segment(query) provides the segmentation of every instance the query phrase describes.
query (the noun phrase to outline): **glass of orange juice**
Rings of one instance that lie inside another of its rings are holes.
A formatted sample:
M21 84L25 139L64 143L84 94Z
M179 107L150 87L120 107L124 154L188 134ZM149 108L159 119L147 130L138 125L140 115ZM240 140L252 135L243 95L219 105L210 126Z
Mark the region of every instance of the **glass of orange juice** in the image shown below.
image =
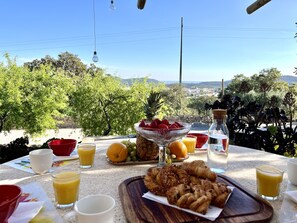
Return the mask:
M65 208L72 207L77 200L78 200L79 192L80 178L80 174L79 170L67 169L60 169L53 172L52 175L53 186L55 195L56 205L59 208Z
M187 136L183 137L182 142L186 145L187 149L187 152L190 153L190 154L195 152L196 144L197 137L192 135L185 135Z
M96 148L96 144L94 143L82 143L84 144L79 144L77 150L79 156L80 168L91 168L94 164L94 160Z
M280 186L282 182L283 178L283 171L273 166L267 165L263 165L256 167L257 187L257 193L262 197L265 199L270 200L277 200L279 195L280 190Z

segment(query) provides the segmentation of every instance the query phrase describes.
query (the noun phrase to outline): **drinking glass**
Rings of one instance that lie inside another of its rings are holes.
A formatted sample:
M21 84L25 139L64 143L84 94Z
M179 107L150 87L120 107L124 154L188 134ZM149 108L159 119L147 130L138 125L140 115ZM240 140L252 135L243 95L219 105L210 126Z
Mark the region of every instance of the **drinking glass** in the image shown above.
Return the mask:
M94 143L81 143L83 144L79 144L77 150L79 157L80 168L86 169L87 168L91 168L94 164L94 160L96 148L96 144Z
M139 127L140 123L136 123L134 126L136 132L145 138L156 143L159 147L159 158L158 167L162 167L166 165L166 147L169 143L181 138L187 134L190 130L191 126L191 124L180 122L179 123L184 127L182 127L178 129L165 129L151 128L147 128Z
M256 167L257 187L257 193L263 198L269 200L277 200L279 195L280 190L280 186L282 182L283 178L283 171L273 166L267 165L262 165L257 167Z
M80 178L80 174L79 170L67 169L58 169L52 173L53 186L55 195L56 205L59 208L65 208L72 207L77 200L78 200L79 192Z
M187 153L190 154L191 154L195 153L196 143L197 137L192 135L186 135L186 136L182 138L182 142L186 145L187 149Z

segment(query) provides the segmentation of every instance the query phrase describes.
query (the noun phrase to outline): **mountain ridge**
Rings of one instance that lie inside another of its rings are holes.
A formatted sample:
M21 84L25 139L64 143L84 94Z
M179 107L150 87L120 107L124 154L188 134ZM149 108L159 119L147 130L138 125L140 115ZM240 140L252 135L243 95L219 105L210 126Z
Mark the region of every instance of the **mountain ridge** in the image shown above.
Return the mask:
M199 82L195 81L191 82L192 81L187 81L182 83L186 88L196 88L194 87L203 88L221 88L222 82L220 81L207 81ZM286 82L290 85L297 83L297 76L286 75L282 75L280 79L285 82ZM149 83L164 83L168 86L176 84L178 84L178 81L159 81L155 79L148 78L147 81ZM123 83L124 83L130 86L134 81L138 81L142 82L142 81L147 78L130 78L126 79L121 79ZM228 80L224 81L224 85L226 88L231 81L232 80Z

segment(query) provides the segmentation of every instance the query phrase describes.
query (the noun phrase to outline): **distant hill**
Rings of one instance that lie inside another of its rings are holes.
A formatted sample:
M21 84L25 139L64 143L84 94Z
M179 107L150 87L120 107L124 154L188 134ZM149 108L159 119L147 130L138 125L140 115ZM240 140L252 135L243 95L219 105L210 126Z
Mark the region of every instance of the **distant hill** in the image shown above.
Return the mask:
M133 82L143 82L145 78L131 78L129 79L121 79L122 83L123 83L129 86L132 85ZM150 83L159 83L160 81L153 79L147 79L147 82Z
M286 82L290 84L297 83L297 76L285 75L281 77L281 80Z
M204 82L184 82L183 85L184 86L187 88L221 88L221 81L206 81ZM288 83L290 85L294 83L297 83L297 76L295 76L285 75L281 77L281 80ZM122 82L128 85L131 85L133 82L138 81L142 82L145 79L143 78L133 78L129 79L122 79ZM178 82L168 81L159 81L155 79L147 79L147 82L154 83L158 83L162 82L166 84L168 86L176 84L178 84ZM230 80L226 80L228 81L224 81L224 87L228 86L228 84L232 81Z

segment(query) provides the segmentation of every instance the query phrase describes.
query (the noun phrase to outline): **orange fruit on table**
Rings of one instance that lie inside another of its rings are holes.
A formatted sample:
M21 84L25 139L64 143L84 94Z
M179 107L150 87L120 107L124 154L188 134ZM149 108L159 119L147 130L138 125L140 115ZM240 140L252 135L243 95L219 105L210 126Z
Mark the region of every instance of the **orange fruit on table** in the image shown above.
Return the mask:
M187 155L187 148L185 144L181 141L176 140L176 141L171 142L168 147L169 147L171 154L173 154L177 157L175 158L185 158Z
M128 150L126 146L122 143L118 142L119 143L112 143L108 148L106 154L110 161L115 162L121 162L125 161L128 156Z

